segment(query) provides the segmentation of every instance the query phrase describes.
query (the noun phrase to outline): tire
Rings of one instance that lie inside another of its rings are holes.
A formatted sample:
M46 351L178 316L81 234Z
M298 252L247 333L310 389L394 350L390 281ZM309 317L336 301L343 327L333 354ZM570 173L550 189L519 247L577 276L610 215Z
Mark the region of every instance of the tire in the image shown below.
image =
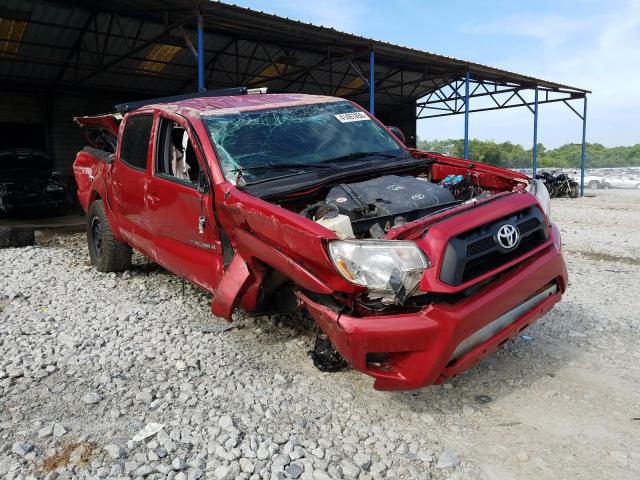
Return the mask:
M600 184L597 180L593 180L588 183L588 188L593 189L598 189L600 188Z
M579 186L577 185L572 185L569 191L569 197L572 198L578 198L579 194Z
M132 250L130 246L115 239L111 230L102 200L96 200L91 203L88 214L87 225L87 239L89 252L93 266L100 272L116 272L126 270L131 266Z

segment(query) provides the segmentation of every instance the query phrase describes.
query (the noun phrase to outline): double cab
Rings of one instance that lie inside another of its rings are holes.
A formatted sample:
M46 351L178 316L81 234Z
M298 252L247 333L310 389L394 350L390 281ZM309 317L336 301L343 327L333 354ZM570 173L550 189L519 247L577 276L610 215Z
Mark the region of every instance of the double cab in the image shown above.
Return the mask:
M74 119L85 132L90 145L78 153L74 165L80 203L87 213L88 248L93 265L102 273L129 269L133 249L212 295L212 314L230 320L235 309L258 313L306 311L317 322L323 342L316 343L316 364L323 366L345 363L375 379L374 388L381 390L413 389L442 382L461 373L539 319L559 301L568 284L559 230L551 220L549 194L542 183L510 170L406 147L400 129L386 126L359 105L341 98L295 94L270 94L240 89L117 106L119 113Z

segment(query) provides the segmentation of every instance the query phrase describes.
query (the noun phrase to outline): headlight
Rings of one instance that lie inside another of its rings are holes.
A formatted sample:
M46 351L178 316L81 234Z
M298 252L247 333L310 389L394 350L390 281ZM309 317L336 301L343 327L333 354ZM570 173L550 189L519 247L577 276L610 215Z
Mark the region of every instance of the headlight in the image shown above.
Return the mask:
M542 180L536 179L531 182L526 190L535 195L541 206L543 211L550 220L550 198L549 193Z
M429 265L427 258L414 242L390 240L351 240L341 241L330 241L328 247L329 255L336 268L344 278L352 283L366 287L371 291L381 293L385 296L393 295L402 302L414 292L418 285L423 272Z

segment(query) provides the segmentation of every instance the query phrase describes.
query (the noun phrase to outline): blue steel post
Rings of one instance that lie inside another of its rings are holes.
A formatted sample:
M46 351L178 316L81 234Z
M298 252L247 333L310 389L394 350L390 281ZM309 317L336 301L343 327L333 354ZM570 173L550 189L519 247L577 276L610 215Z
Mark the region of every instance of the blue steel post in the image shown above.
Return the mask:
M374 79L375 57L373 47L370 52L370 60L369 83L369 110L372 115L375 115L375 90Z
M464 159L467 160L469 152L469 89L470 75L468 70L465 75L465 104L464 127Z
M533 178L537 177L536 176L537 168L537 138L538 116L538 89L537 86L535 90L534 111L534 117L533 140Z
M199 13L197 19L198 51L198 55L197 59L198 63L198 91L202 92L205 91L204 76L204 49L203 42L204 44L203 35L203 18L202 13Z
M586 133L587 111L587 99L586 94L584 98L582 121L583 121L582 132L581 158L580 163L581 174L580 187L580 195L583 196L584 194L584 180L585 168L586 146Z

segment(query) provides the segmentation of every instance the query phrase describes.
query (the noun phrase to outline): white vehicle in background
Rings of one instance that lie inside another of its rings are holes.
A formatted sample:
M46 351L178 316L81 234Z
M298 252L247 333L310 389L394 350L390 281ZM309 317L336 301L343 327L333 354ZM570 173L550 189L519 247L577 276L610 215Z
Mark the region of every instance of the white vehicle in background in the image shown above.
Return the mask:
M584 179L584 184L585 188L598 189L605 188L605 178L603 175L591 174L585 174ZM573 170L568 175L579 184L581 180L579 171Z
M636 189L640 189L640 177L632 176L625 177L604 177L604 188L619 188ZM586 185L586 179L585 182Z
M605 188L605 183L606 177L599 175L585 175L584 179L584 183L585 187L592 189L598 189ZM578 177L578 183L580 180L579 175Z

